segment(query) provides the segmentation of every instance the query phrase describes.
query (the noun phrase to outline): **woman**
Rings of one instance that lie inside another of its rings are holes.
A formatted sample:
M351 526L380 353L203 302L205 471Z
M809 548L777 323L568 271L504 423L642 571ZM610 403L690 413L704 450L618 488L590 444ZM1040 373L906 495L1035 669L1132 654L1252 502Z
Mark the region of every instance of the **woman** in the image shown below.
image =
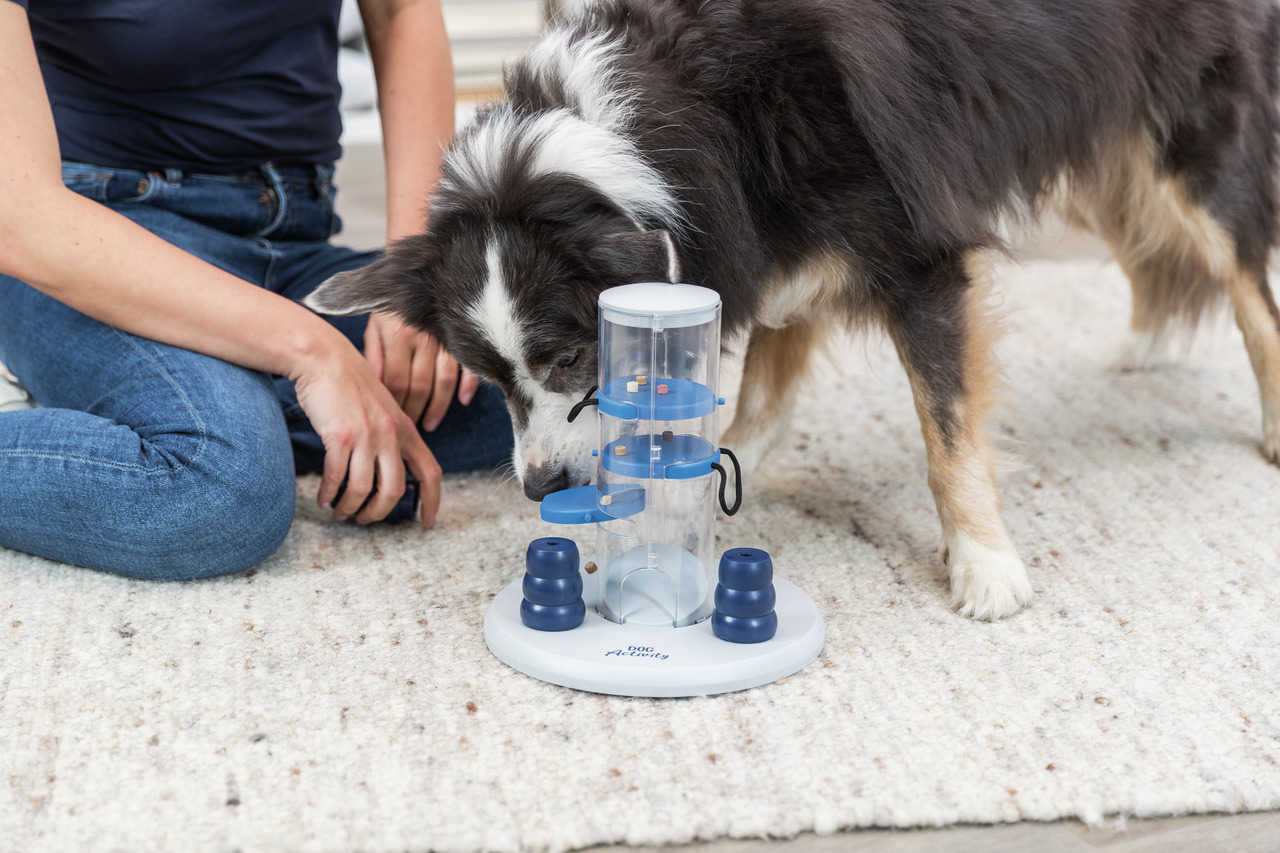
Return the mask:
M328 323L296 303L330 274L369 262L372 256L333 246L332 161L338 157L337 0L223 0L191 5L149 0L0 0L0 259L0 358L44 408L0 413L0 546L139 578L197 578L237 571L262 560L280 546L294 516L295 466L324 470L317 501L340 521L374 522L386 516L404 491L406 466L421 482L422 521L432 527L439 507L441 471L494 466L510 454L510 427L499 394L464 375L436 342L385 316ZM388 240L423 230L426 198L454 119L451 61L438 0L362 0L361 10L378 81L388 179Z

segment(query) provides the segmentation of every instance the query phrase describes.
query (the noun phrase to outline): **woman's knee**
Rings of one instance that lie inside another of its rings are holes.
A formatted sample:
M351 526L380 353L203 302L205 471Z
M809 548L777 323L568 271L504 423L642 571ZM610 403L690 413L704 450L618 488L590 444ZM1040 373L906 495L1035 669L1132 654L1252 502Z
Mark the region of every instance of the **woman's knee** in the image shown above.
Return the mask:
M157 492L157 502L165 507L156 511L164 520L156 525L156 535L135 552L124 574L162 580L196 580L237 573L260 563L276 552L286 539L295 514L296 484L291 455L263 453L239 460L227 470L211 470L198 466L189 467L168 478L169 482Z

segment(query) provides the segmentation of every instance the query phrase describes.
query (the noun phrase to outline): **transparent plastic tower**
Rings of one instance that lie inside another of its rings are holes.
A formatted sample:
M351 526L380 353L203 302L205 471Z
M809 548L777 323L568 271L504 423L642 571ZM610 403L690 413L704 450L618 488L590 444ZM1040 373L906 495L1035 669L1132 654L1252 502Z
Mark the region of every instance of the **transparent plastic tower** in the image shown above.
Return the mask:
M749 546L730 548L718 557L715 536L718 497L725 477L718 440L720 325L720 299L714 291L684 284L640 283L605 290L599 300L599 381L595 395L600 427L595 483L548 495L541 504L542 520L571 527L530 543L525 574L497 595L485 619L485 637L495 656L516 669L551 683L594 692L638 696L682 696L720 693L766 684L802 669L820 653L824 638L823 620L807 594L773 572L769 554Z

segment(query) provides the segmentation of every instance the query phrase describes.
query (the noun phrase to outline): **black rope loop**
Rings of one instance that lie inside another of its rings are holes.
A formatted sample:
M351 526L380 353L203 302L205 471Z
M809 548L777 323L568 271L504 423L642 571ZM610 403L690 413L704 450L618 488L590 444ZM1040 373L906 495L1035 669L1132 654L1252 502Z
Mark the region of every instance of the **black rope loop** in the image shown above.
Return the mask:
M719 499L721 507L726 515L732 516L740 509L743 496L742 479L740 465L734 453L727 448L720 447L721 453L727 455L732 462L735 472L735 501L732 507L728 506L726 501L727 473L725 468L717 463L711 463L711 467L717 470L721 476L721 482L719 492Z
M577 403L572 407L568 417L568 422L572 423L584 407L591 405L598 406L599 402L594 396L599 386L593 385L581 401Z

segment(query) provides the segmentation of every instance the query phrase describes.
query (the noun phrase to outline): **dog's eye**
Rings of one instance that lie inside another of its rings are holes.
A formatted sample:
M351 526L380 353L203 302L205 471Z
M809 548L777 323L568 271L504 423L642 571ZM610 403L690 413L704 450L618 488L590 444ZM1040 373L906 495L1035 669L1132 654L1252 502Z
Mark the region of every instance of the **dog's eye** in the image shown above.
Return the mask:
M580 349L572 352L563 354L555 360L555 366L560 369L564 369L573 365L579 358L581 351Z

